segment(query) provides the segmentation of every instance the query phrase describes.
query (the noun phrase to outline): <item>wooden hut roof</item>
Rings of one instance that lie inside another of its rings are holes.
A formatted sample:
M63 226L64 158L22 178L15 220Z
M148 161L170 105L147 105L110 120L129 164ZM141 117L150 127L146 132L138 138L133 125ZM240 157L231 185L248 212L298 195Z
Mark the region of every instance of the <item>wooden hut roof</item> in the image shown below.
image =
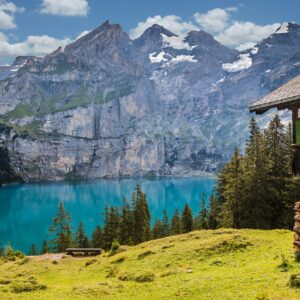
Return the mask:
M249 108L250 112L263 113L269 109L273 108L282 109L292 106L295 104L300 104L300 75L281 86L277 89L252 104Z

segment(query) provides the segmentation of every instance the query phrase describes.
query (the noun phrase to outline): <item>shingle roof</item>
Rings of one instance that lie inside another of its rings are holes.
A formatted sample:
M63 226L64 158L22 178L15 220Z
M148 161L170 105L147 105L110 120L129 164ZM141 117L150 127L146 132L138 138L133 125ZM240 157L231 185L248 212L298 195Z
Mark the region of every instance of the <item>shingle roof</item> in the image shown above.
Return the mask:
M279 109L283 109L290 105L297 103L300 105L300 75L296 77L272 92L254 103L249 107L250 112L262 113L269 109L276 107Z

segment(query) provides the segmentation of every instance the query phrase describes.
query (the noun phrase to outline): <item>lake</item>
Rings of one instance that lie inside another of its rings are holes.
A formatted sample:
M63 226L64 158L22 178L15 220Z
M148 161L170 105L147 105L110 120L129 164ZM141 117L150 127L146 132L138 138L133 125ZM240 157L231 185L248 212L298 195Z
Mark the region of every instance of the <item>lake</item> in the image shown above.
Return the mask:
M66 209L72 217L72 226L77 227L79 221L83 221L86 231L90 235L96 226L103 223L103 214L105 206L121 206L123 197L129 199L137 183L141 185L143 190L147 195L152 221L162 217L163 208L167 211L170 218L177 207L181 211L186 203L190 205L195 215L199 211L202 193L206 194L206 203L215 186L215 179L211 178L170 178L148 179L141 178L114 180L100 180L73 182L38 183L24 184L14 184L0 187L0 245L10 244L15 248L27 253L33 242L40 249L43 240L47 238L48 228L56 214L58 201L62 201Z

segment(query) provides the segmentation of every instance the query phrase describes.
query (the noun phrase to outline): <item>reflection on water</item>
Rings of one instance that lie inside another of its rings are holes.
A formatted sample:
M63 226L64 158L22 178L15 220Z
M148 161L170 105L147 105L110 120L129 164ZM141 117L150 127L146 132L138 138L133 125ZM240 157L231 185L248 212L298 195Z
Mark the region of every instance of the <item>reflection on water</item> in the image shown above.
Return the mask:
M11 243L13 247L21 250L27 252L31 244L34 243L40 248L42 241L46 238L48 229L56 212L58 201L63 201L66 208L70 213L72 218L72 223L76 227L79 221L83 221L86 228L87 233L90 234L96 225L103 223L103 212L106 205L113 206L121 205L123 198L130 199L132 191L137 183L141 184L143 191L147 193L151 215L153 220L157 217L161 218L163 209L167 210L170 217L173 213L175 208L182 210L183 206L188 202L195 213L199 211L201 195L204 192L208 198L214 188L215 180L210 178L163 178L154 180L144 179L100 180L95 181L77 182L42 183L10 185L0 188L0 244Z

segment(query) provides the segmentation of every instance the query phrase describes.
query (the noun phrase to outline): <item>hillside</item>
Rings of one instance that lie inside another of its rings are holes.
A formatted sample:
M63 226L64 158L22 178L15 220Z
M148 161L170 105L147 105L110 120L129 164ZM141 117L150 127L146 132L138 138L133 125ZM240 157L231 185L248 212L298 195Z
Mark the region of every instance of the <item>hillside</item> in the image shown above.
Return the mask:
M127 247L126 251L110 256L106 253L98 257L86 258L75 258L59 255L30 257L0 264L0 299L6 299L178 299L265 299L299 299L299 290L288 286L290 275L299 272L299 265L293 261L293 250L291 246L292 232L281 230L266 231L221 229L214 231L195 231L190 233L148 242L132 247ZM282 256L289 260L287 266L280 266L283 261Z
M9 127L0 128L0 147L6 155L14 174L25 180L59 180L73 178L97 178L142 175L198 175L204 172L217 172L225 161L230 157L235 146L242 145L246 137L249 118L248 107L251 102L275 89L300 73L300 26L293 23L282 24L285 30L279 29L254 47L242 52L221 45L209 34L203 31L192 31L182 38L158 25L151 26L137 39L131 40L119 25L107 22L82 37L44 57L18 57L11 66L0 67L0 120ZM7 170L2 170L0 165L0 172L7 174Z

